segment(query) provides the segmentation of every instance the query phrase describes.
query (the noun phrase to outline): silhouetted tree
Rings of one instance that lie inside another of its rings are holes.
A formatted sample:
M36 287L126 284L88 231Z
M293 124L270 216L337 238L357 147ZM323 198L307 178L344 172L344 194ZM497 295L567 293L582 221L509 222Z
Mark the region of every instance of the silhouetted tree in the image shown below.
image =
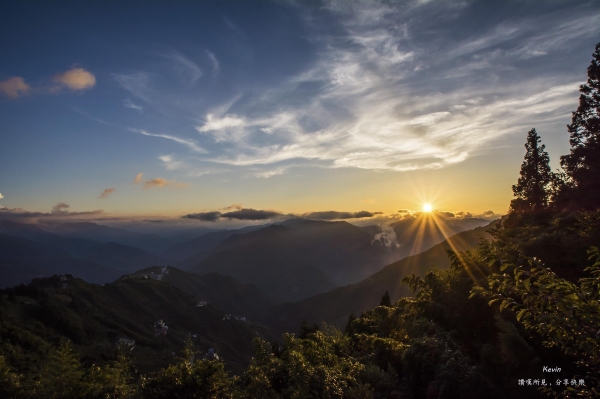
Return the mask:
M348 318L348 319L344 332L347 334L352 334L353 330L352 325L353 321L357 319L357 318L352 312Z
M586 84L580 86L579 108L572 114L572 123L568 127L571 149L570 154L561 157L561 163L569 183L561 193L560 200L572 209L596 209L600 207L600 42L595 47L592 61L588 69L588 79Z
M525 147L527 151L523 162L521 166L520 176L516 185L513 185L512 188L515 198L511 203L511 211L522 212L538 211L547 207L550 195L550 186L554 179L554 176L549 165L549 158L548 154L545 150L545 145L539 145L541 140L535 129L531 129L528 133L527 140Z
M386 291L382 297L380 302L379 306L384 306L389 307L393 306L391 304L390 296L387 290Z
M313 334L314 333L320 329L318 325L314 322L313 326L309 326L305 319L302 324L300 329L300 333L298 337L301 339L303 339L307 338L309 334Z

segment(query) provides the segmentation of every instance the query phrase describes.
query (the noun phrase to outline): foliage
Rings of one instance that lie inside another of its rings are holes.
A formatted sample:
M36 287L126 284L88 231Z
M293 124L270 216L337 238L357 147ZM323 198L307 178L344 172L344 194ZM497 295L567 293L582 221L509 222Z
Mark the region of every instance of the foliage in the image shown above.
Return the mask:
M563 191L560 199L561 205L565 205L570 209L577 209L590 210L597 209L600 203L600 43L598 43L593 54L593 59L588 69L588 82L580 87L579 106L572 116L572 122L568 127L571 149L569 154L561 157L561 164L569 183Z
M153 399L166 398L175 398L190 399L194 398L219 399L233 398L235 394L235 378L229 377L225 370L224 363L217 359L201 359L193 344L192 338L188 338L178 362L153 375L142 377L140 381L140 392L143 398Z
M558 347L565 353L575 357L575 363L582 368L587 386L583 387L568 387L562 395L576 394L581 397L597 397L600 393L598 386L600 370L600 255L596 247L590 251L590 258L596 262L585 270L593 276L579 279L578 283L573 283L559 277L536 259L528 259L528 267L519 266L509 263L502 263L498 273L490 274L487 287L474 287L472 296L480 295L489 300L489 304L499 303L499 310L508 309L516 313L516 317L526 328L534 331L544 338L544 344L549 347ZM491 258L490 263L495 264L496 260Z
M364 398L372 397L372 389L360 381L360 374L365 371L365 366L351 356L351 343L350 339L334 328L327 328L323 331L316 330L305 338L297 338L291 334L285 334L283 338L283 347L278 356L272 351L271 345L264 341L256 339L256 345L255 356L244 377L244 398L334 398L355 397L360 391Z

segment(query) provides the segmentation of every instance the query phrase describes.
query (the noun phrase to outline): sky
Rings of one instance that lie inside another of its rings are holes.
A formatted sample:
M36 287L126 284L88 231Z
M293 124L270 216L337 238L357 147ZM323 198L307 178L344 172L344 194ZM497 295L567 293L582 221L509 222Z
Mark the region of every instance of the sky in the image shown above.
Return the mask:
M553 169L559 168L559 156L569 152L567 124L578 103L578 86L584 82L595 44L600 41L600 1L527 1L314 1L34 2L3 2L0 6L0 200L2 211L76 216L181 218L207 224L230 220L265 220L277 215L306 215L333 210L340 219L355 219L421 209L425 202L442 211L502 214L507 211L524 153L525 134L535 126L549 152Z

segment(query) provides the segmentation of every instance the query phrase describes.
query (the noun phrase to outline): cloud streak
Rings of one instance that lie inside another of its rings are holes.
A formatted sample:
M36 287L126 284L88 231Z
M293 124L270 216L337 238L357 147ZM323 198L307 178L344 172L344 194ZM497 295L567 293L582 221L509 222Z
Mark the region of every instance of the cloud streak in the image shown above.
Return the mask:
M106 198L110 195L116 191L116 189L114 188L106 188L108 189L104 189L102 193L99 195L98 199L102 199Z
M135 177L132 183L134 184L138 184L142 182L143 177L143 173L138 173Z
M186 139L175 136L164 134L158 134L150 133L145 130L137 129L129 129L130 131L138 133L145 136L162 138L170 140L183 145L189 149L194 152L204 154L208 151L199 146L196 141L190 139Z
M142 111L143 109L143 107L135 104L128 98L127 97L124 101L123 99L123 104L126 108L137 109L135 110Z
M167 180L163 178L156 178L145 181L143 185L143 189L162 188L166 187L179 188L188 188L189 184L179 182L175 180Z
M211 63L213 71L212 73L213 77L217 75L219 71L219 63L214 53L211 52L207 50L205 50L206 53Z

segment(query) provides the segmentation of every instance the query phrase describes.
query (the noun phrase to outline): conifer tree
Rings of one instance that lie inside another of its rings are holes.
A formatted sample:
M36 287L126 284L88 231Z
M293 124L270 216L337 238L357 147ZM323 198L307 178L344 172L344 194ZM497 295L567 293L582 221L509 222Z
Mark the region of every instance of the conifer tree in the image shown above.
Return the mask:
M516 185L513 185L512 188L515 198L511 203L511 211L518 212L539 211L547 207L550 195L550 184L554 181L554 176L549 165L549 158L548 154L545 150L545 145L539 145L541 140L535 129L531 129L528 133L527 140L525 147L527 151L523 162L521 166L520 176Z
M568 127L571 149L570 154L561 157L561 164L569 180L569 184L561 193L560 199L567 202L568 207L575 209L595 209L600 207L600 42L595 47L592 61L588 69L588 79L586 84L580 86L579 108L572 114L572 123Z
M392 306L391 303L390 296L387 290L386 290L385 294L382 296L381 301L379 306L391 307Z
M44 366L39 374L39 378L35 383L34 389L35 393L33 396L50 398L55 399L63 398L65 399L85 396L88 387L83 383L84 370L80 362L78 354L75 351L70 341L64 341L50 356L49 360Z

